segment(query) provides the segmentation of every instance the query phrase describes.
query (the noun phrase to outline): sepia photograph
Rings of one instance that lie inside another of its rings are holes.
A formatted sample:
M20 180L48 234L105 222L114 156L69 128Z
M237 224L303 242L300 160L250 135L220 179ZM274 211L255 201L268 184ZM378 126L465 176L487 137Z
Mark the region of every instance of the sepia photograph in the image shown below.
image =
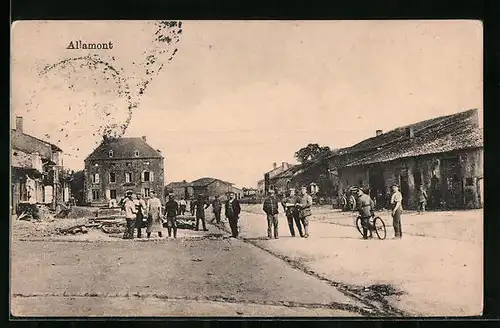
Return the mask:
M483 219L484 197L483 147L483 26L479 20L253 20L119 21L18 21L11 25L10 166L10 318L50 317L269 318L275 317L384 318L479 316L483 314Z

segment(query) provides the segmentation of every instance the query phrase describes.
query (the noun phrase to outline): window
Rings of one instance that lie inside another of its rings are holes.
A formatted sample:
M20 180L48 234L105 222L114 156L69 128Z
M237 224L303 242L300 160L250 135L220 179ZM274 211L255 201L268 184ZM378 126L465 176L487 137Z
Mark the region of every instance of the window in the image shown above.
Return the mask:
M145 188L144 187L143 192L144 197L150 197L150 188Z
M109 179L110 183L115 183L116 181L116 174L114 172L110 172L109 175Z
M92 189L92 198L95 202L95 200L99 200L99 191L98 189L94 189L93 191Z
M135 150L134 155L135 157L139 157L139 151L137 150Z
M99 173L94 173L92 176L92 181L94 184L98 184L99 182Z
M473 178L466 178L466 186L473 186Z
M150 172L146 171L143 173L144 179L145 182L149 182L150 180Z
M109 153L108 154L111 159L113 156L113 150L109 150Z
M130 183L132 180L132 174L128 172L126 173L125 174L125 181L126 183Z
M116 190L110 190L110 198L113 199L117 199L117 194Z

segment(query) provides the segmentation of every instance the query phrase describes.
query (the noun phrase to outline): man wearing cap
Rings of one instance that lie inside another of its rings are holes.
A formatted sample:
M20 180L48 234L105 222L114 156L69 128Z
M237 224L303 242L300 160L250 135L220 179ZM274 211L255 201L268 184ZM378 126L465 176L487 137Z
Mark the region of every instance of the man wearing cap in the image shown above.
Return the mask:
M161 238L163 229L162 212L162 205L160 200L156 197L156 193L152 190L150 193L150 198L147 203L147 210L148 216L146 233L147 231L147 238L150 238L152 232L157 232L159 237Z
M402 206L402 202L403 198L401 192L399 192L399 189L397 185L393 185L392 188L391 202L392 208L393 225L395 233L395 238L402 238L401 218L402 210L403 210Z
M239 215L241 211L241 208L239 202L235 197L235 195L233 192L229 192L228 195L228 199L225 204L225 215L229 222L233 238L237 238L238 236L238 223Z
M168 237L172 237L172 229L174 238L176 238L177 232L177 222L178 204L175 200L174 198L174 194L169 194L168 196L168 200L165 205L165 211L166 219L167 223Z
M218 195L216 195L215 198L212 203L212 208L214 215L214 219L210 222L214 223L214 221L218 224L220 223L221 219L221 214L222 204L220 200Z
M144 218L147 214L146 211L147 207L146 203L142 197L141 193L137 193L135 202L136 208L137 210L135 227L137 228L137 238L141 238L142 236L142 229L144 226Z
M123 202L123 207L125 211L126 215L126 229L125 233L123 237L125 239L133 239L134 237L134 230L136 218L137 211L135 203L133 200L133 195L132 191L127 191L126 193L126 197Z
M196 231L199 231L199 226L200 220L202 223L203 231L208 231L207 227L206 229L205 210L211 205L204 199L203 195L199 195L196 201Z
M290 189L287 197L282 200L282 205L285 211L288 223L291 236L295 238L294 221L301 237L304 237L301 224L296 206L297 197L295 195L295 189Z
M359 214L360 214L363 233L363 239L372 238L372 232L369 228L369 219L373 216L374 210L374 202L368 194L364 193L362 189L357 189L356 192L357 199L356 203L358 207ZM367 235L369 231L369 236Z
M278 208L278 200L273 189L269 190L269 196L265 200L263 204L263 210L267 216L268 229L267 231L268 235L268 239L271 239L273 230L274 230L274 238L278 240L278 213L279 215Z
M304 227L304 237L307 238L309 237L309 232L308 228L309 224L309 216L311 216L311 208L313 203L312 198L307 192L307 187L301 187L299 197L298 197L296 206L298 210L299 219Z

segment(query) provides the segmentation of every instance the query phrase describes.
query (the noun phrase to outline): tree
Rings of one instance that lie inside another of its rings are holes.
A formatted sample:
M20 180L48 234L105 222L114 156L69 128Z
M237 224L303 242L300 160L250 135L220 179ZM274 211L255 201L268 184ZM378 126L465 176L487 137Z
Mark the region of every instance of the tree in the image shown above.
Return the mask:
M81 171L76 171L72 174L72 178L70 184L71 193L75 199L78 204L83 204L84 200L84 185L85 175L83 170L79 170Z
M327 146L322 147L320 146L316 143L317 144L309 144L305 147L302 148L295 153L295 158L296 158L298 162L302 163L309 160L313 160L315 159L320 155L331 152L330 148Z

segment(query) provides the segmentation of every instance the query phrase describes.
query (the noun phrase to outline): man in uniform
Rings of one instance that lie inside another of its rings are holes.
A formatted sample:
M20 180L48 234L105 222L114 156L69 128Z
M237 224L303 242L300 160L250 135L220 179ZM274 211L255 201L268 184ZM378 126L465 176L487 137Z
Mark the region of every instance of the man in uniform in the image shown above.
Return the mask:
M214 219L210 222L214 223L214 221L218 224L220 224L221 218L221 214L222 204L220 200L218 195L216 195L214 200L212 203L212 208L214 215Z
M229 222L233 238L237 238L238 236L238 225L237 227L239 216L241 209L239 202L235 197L235 195L232 191L228 195L228 199L225 204L225 215Z
M391 201L392 209L393 225L395 233L395 238L402 238L401 218L402 210L403 210L402 206L402 202L403 198L401 192L399 192L399 189L397 185L393 185L392 188L392 192Z
M148 216L146 233L147 231L147 238L150 238L152 231L157 232L159 237L161 238L163 229L162 210L162 205L160 199L157 198L155 192L151 190L150 194L150 198L147 203L147 210Z
M135 203L133 199L133 195L132 191L127 191L126 193L126 197L123 201L123 209L125 210L126 216L126 229L125 233L123 237L125 239L133 239L134 237L134 230L136 219L137 210L136 207Z
M295 189L290 189L287 197L282 200L282 205L284 209L287 219L290 231L291 236L295 238L294 221L301 237L304 237L301 224L296 206L295 207L297 199L295 195Z
M185 197L181 197L181 199L179 201L179 215L184 215L186 211L187 203L185 199L183 198Z
M168 199L165 206L165 212L167 223L168 237L172 237L172 229L174 238L176 238L177 232L177 222L178 204L175 200L174 198L174 194L169 194Z
M369 228L369 219L373 216L374 210L374 202L368 194L364 193L362 189L357 189L356 193L357 197L357 201L356 202L361 219L362 228L363 232L363 239L372 238L372 232ZM369 230L369 236L367 235Z
M308 230L309 222L309 217L312 213L311 212L311 208L313 204L312 198L307 192L307 187L301 187L300 195L299 195L296 206L298 210L298 213L300 221L304 227L304 237L307 238L309 237L309 228Z
M278 200L273 189L269 190L269 196L265 200L263 204L263 211L267 214L268 232L268 239L272 239L272 232L274 229L274 238L278 240L278 213L279 215L278 206Z
M418 213L425 212L427 201L428 196L423 185L421 185L420 184L418 193L419 203Z
M144 226L144 218L147 214L146 211L147 208L146 203L142 197L141 193L137 193L135 203L137 211L136 217L136 221L135 225L137 229L137 238L142 238L142 229Z
M202 195L199 195L196 201L196 231L199 231L199 222L201 221L202 223L203 231L209 231L206 227L205 213L205 209L209 207L210 205L204 198Z

